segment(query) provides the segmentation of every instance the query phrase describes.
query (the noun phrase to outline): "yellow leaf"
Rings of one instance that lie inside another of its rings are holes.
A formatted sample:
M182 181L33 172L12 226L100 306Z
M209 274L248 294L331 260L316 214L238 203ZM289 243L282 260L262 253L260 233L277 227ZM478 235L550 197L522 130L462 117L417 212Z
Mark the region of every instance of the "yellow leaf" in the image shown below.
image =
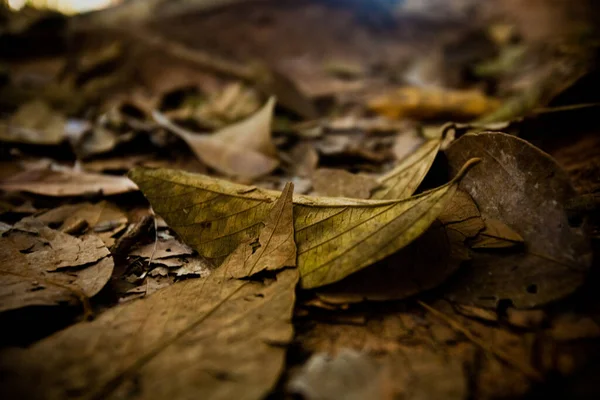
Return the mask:
M159 112L155 111L153 115L156 122L178 136L186 142L200 160L216 170L230 176L251 179L267 174L275 169L279 163L276 157L277 151L271 140L271 123L275 100L272 96L260 110L246 119L225 128L211 135L204 135L193 133L175 125Z
M452 197L460 180L477 161L471 159L451 182L438 188L404 200L390 200L386 201L312 197L299 195L294 196L294 221L295 239L298 250L298 266L304 288L316 287L337 281L397 251L417 238L430 226ZM256 236L273 201L278 197L280 193L232 183L201 175L165 169L150 170L137 168L129 175L140 187L155 209L183 239L203 256L211 258L221 258L227 256L241 243Z
M368 107L375 112L393 119L410 118L437 118L448 117L468 119L478 117L495 110L501 105L497 99L490 98L477 91L468 91L433 89L425 89L414 87L404 87L368 101Z
M433 288L441 284L460 267L461 263L469 259L469 251L464 241L475 236L484 228L479 211L470 196L458 189L438 218L426 232L407 246L379 262L347 277L340 281L322 288L317 293L318 297L326 303L335 304L355 303L367 300L374 301L382 301L402 299Z
M296 246L294 242L293 213L292 201L293 193L293 183L288 183L280 197L271 209L269 214L264 222L265 224L257 240L240 245L228 258L225 274L237 278L249 277L265 270L279 270L282 266L291 267L296 266Z
M433 139L425 142L413 153L404 159L400 164L387 174L378 179L380 187L375 190L371 197L373 199L405 199L412 195L420 184L430 168L441 146L442 139Z

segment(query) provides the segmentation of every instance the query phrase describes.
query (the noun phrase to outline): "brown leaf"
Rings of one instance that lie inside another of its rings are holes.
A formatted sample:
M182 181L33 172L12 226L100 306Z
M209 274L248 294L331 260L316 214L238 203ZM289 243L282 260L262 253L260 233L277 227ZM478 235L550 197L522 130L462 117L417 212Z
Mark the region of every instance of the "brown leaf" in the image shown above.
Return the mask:
M184 140L194 152L198 158L209 166L220 172L230 176L248 179L254 179L272 171L280 164L276 158L277 151L271 140L271 122L275 101L272 97L260 110L246 119L225 128L209 136L192 133L173 124L163 115L156 111L153 114L155 121Z
M184 255L190 255L194 252L190 247L182 243L175 239L168 240L162 240L155 243L150 243L140 247L130 252L130 255L156 260Z
M37 169L24 171L0 182L0 189L8 191L20 191L43 195L60 197L63 196L72 196L93 195L97 194L110 195L120 194L139 190L137 186L130 180L126 177L106 175L93 173L79 172L68 169Z
M474 249L495 249L512 247L523 244L523 238L504 223L496 219L490 218L485 219L485 227L470 243L470 247Z
M591 261L591 254L588 242L580 229L570 227L564 209L565 202L575 194L567 175L549 156L525 141L502 133L465 134L446 151L452 169L456 170L463 161L472 157L481 157L484 161L473 170L461 185L474 199L485 218L499 219L515 230L525 241L525 251L518 254L477 254L473 260L473 265L453 287L449 296L454 300L492 307L501 299L510 299L516 307L531 307L561 298L575 290L582 283Z
M314 146L308 142L301 142L293 148L292 152L289 154L292 165L294 175L302 177L309 177L316 170L319 160L319 156Z
M108 250L100 239L94 236L86 236L81 239L47 228L38 221L29 219L18 224L0 238L0 297L3 299L0 306L0 311L4 311L34 305L56 305L66 302L70 303L80 301L86 303L88 298L98 293L105 285L111 276L114 265Z
M289 235L286 243L265 242L263 270L279 271L275 279L264 282L230 279L228 271L235 267L236 257L229 257L218 270L205 279L192 279L169 286L144 299L131 302L110 309L93 322L76 324L21 351L0 354L0 367L4 372L0 386L13 396L53 399L63 399L76 391L79 398L86 399L136 398L151 399L179 398L224 399L263 399L276 383L285 359L285 345L291 341L293 332L291 320L298 274L296 269L284 269L289 262L289 251L280 252L280 257L270 257L271 251L293 248L293 235ZM277 220L276 216L283 209L291 210L291 186L268 218ZM255 264L245 264L244 275L250 275ZM37 383L33 387L30 382L34 376ZM286 222L291 225L291 213Z
M38 215L35 217L45 224L51 226L60 226L58 229L63 232L71 232L82 222L100 237L107 246L111 246L114 242L113 236L127 227L128 217L118 208L114 205L105 201L102 201L96 204L83 203L61 206Z
M341 169L319 168L313 173L312 178L313 187L316 195L330 197L341 197L366 199L370 198L372 191L380 185L377 180L369 176L360 174L353 174L347 171Z
M0 124L0 140L5 141L41 145L56 145L62 142L66 137L65 127L66 123L65 117L59 113L53 110L44 102L40 100L35 100L21 106L11 118L9 122Z

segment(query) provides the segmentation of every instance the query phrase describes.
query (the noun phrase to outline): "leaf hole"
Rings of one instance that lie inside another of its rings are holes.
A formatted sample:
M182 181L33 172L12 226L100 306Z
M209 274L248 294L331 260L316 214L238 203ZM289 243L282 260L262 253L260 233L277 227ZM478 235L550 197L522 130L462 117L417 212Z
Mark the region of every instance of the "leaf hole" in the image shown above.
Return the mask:
M536 294L538 291L538 286L535 284L531 284L526 287L526 291L531 294Z

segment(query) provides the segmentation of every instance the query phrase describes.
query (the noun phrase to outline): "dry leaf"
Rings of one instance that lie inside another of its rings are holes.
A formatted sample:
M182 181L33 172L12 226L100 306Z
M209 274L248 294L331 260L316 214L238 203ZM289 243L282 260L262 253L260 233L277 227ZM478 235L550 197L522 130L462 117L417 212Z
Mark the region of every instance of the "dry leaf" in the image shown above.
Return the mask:
M395 138L392 151L397 161L401 161L415 152L425 142L425 138L421 135L414 129L410 130L405 130L400 132Z
M318 290L317 294L321 300L331 304L341 304L361 302L366 300L379 301L402 299L440 285L470 257L465 241L477 235L483 226L478 210L469 195L459 190L431 227L420 237L406 247L378 263L351 275L340 281Z
M466 134L450 146L447 152L451 168L456 171L463 161L480 156L483 160L460 185L471 194L485 218L494 218L502 221L516 231L525 240L525 251L518 254L475 254L473 260L473 265L453 287L449 296L455 300L493 307L502 299L510 299L516 307L531 307L561 298L575 290L582 283L591 261L590 246L581 229L570 227L564 209L565 202L574 195L574 190L566 173L549 156L522 139L500 133Z
M372 191L379 186L378 181L370 176L358 174L353 174L347 171L341 169L319 168L312 174L312 182L315 194L320 196L353 198L364 199L368 199L371 195Z
M487 218L485 221L485 227L470 243L470 247L474 249L493 249L513 247L524 244L523 238L517 233L501 221L491 218Z
M64 168L58 169L52 168L50 169L36 169L24 171L0 182L0 190L11 191L20 191L49 196L77 196L101 194L106 196L130 192L138 190L137 186L130 180L126 177L106 175L93 173L79 172Z
M319 160L319 156L313 144L309 142L302 142L295 146L289 155L291 166L293 169L293 174L300 177L309 177L316 170ZM295 192L298 192L297 187Z
M29 219L19 223L11 230L5 233L0 239L0 296L1 300L0 312L29 306L56 305L67 303L87 302L87 298L94 296L105 286L111 276L114 264L108 250L100 239L94 236L86 236L80 239L48 228L38 221Z
M271 209L264 222L264 226L257 240L248 242L237 247L232 254L228 257L229 261L226 271L229 277L242 278L257 274L265 270L280 269L281 259L284 266L296 266L296 246L293 239L294 235L293 207L292 203L293 184L288 183L278 200Z
M36 100L22 105L11 118L9 122L0 124L0 140L5 141L41 145L56 145L62 142L66 137L65 125L66 121L64 116L51 109L46 103L40 100Z
M441 146L442 139L433 139L425 142L413 153L407 157L396 167L391 171L379 179L380 186L373 194L370 198L377 199L404 199L410 197L418 187L429 170Z
M417 118L421 119L432 118L440 119L450 117L454 119L472 119L496 110L501 105L497 99L490 98L477 91L467 91L432 89L425 89L414 87L404 87L372 99L368 103L368 108L391 119L412 118Z
M287 391L291 394L306 400L334 400L338 399L357 400L370 400L375 399L379 400L392 399L392 395L390 389L386 383L385 371L367 354L348 349L343 349L335 356L324 353L313 354L302 368L290 381L287 386Z
M136 249L128 254L132 256L137 256L149 259L157 260L171 257L175 257L185 255L190 255L194 252L191 248L175 239L169 239L171 240L160 241L147 244Z
M393 253L407 245L427 230L453 196L461 178L476 161L472 159L450 183L406 200L381 201L310 197L298 195L294 197L294 219L295 239L298 250L298 264L304 288L316 287L337 281ZM269 203L279 196L277 192L232 183L200 175L165 169L150 170L144 169L135 169L129 174L140 186L154 208L180 236L184 241L205 257L218 258L227 256L241 243L255 236L270 207Z
M128 221L127 216L118 208L114 205L105 201L102 201L96 204L83 203L61 206L38 215L35 217L45 224L51 226L60 226L59 230L65 232L69 232L83 220L89 228L98 234L103 240L108 247L114 240L109 240L111 237L125 228Z
M169 286L144 299L126 303L108 310L93 322L76 324L24 350L0 354L0 368L3 372L0 386L12 396L52 399L62 399L74 393L81 399L107 399L128 398L151 399L181 398L216 399L263 399L276 383L285 361L285 345L291 341L293 334L291 320L298 274L296 269L284 269L290 260L290 251L294 251L292 234L286 243L264 242L265 270L279 270L275 279L267 282L230 279L227 271L238 261L237 257L228 258L219 270L204 279L192 279ZM287 187L288 198L280 197L269 218L275 220L281 210L291 210L291 188ZM291 225L291 213L283 212L281 224ZM255 263L248 263L244 275L250 275ZM269 236L268 225L262 233ZM269 257L274 251L280 257ZM35 376L36 385L32 386L31 381Z
M153 114L155 121L181 138L189 145L199 159L216 170L229 176L250 179L254 179L273 171L279 163L276 157L277 151L271 140L271 123L275 102L275 98L270 98L268 102L258 111L246 119L225 128L209 136L192 133L176 126L163 115L156 111Z
M213 268L212 264L205 259L201 257L187 257L183 263L181 267L169 271L175 273L177 277L187 276L191 276L193 275L203 277L208 276Z

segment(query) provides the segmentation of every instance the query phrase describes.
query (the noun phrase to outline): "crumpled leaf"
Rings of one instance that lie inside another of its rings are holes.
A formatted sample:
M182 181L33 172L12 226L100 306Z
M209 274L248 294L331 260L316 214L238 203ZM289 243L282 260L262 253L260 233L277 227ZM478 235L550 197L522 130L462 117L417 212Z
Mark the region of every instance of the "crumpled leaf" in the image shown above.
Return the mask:
M285 242L265 242L262 258L275 252L280 256L265 258L267 270L279 270L274 280L264 281L229 279L228 271L238 261L237 257L228 258L220 268L205 279L192 279L169 286L144 299L123 304L110 309L90 323L79 323L39 342L29 348L0 354L1 386L12 397L63 399L75 393L82 399L115 399L119 398L160 399L170 398L227 399L263 399L276 383L285 360L285 345L291 341L293 334L291 320L298 277L297 269L286 268L293 250L293 235ZM287 187L288 198L281 197L273 209L274 214L290 208L291 187ZM283 212L281 225L291 225L291 213ZM246 263L245 275L252 275L254 263ZM36 385L30 385L35 376Z
M299 195L294 197L294 219L295 239L298 250L298 264L303 288L311 288L335 282L393 253L407 245L427 230L453 196L460 179L477 160L470 160L450 183L406 200L383 201L312 197ZM231 253L239 244L255 236L269 209L269 204L278 196L277 192L235 184L209 177L166 169L149 170L145 169L134 169L130 174L131 178L138 183L156 211L181 238L203 256L210 258L224 257Z
M496 219L489 218L485 220L485 227L470 243L470 247L474 249L495 249L512 247L523 244L523 238L504 223Z
M347 171L341 169L325 168L318 168L312 175L312 184L317 196L342 197L362 199L366 199L370 197L372 192L379 184L377 180L369 176L360 174L353 174Z
M0 183L0 190L11 191L20 191L49 196L73 196L92 195L100 193L106 196L130 192L138 190L137 186L130 180L126 177L84 172L63 168L42 168L29 170L16 174Z
M410 197L418 187L429 170L441 146L442 139L432 139L423 143L417 150L407 157L396 167L391 171L379 179L380 187L375 190L371 197L373 199L404 199Z
M66 133L65 129L66 121L65 117L59 113L53 110L44 102L40 100L34 100L21 106L11 118L9 122L0 124L0 140L5 141L41 145L56 145L62 142L66 137Z
M216 170L229 176L242 178L251 180L271 172L278 166L279 162L276 157L277 151L271 140L271 124L275 100L272 96L260 110L246 119L224 128L210 136L192 133L175 125L156 110L153 114L155 121L184 140L194 152L199 159Z
M367 354L350 349L343 349L335 356L324 353L313 354L302 368L290 381L287 386L287 392L307 400L326 400L345 399L354 400L391 399L391 391L386 381L386 375L383 368L379 365Z
M588 241L580 228L570 228L564 208L565 202L575 194L567 174L546 154L524 140L501 133L466 134L452 144L447 151L450 166L456 171L464 160L480 156L483 160L460 185L471 194L485 219L492 218L500 220L513 229L525 240L525 251L515 254L475 254L472 265L450 291L449 297L454 300L493 308L500 299L509 299L517 307L533 307L568 295L581 285L591 262L591 253Z
M39 221L28 219L19 223L0 238L0 312L30 306L58 305L65 302L72 303L82 302L86 306L88 298L94 296L103 288L110 278L113 270L114 264L109 252L102 241L97 236L85 236L79 239L44 226Z
M319 289L317 294L320 299L331 304L343 304L360 302L365 300L380 301L403 299L423 291L431 289L441 284L460 267L462 263L471 257L465 242L476 236L484 227L479 211L468 194L459 190L433 224L425 233L407 246L382 261L351 275L340 281Z

